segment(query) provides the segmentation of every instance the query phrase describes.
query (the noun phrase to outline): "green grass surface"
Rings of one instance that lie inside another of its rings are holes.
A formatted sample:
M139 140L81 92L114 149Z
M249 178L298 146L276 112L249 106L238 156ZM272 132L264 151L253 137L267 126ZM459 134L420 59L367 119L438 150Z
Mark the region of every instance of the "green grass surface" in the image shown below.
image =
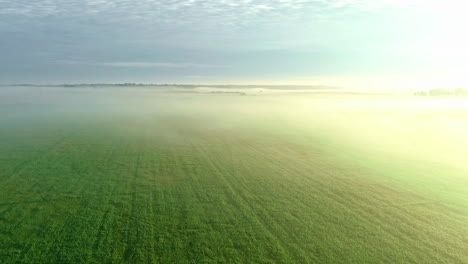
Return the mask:
M465 153L466 140L463 133L468 115L466 108L426 107L430 112L398 107L399 99L382 96L348 95L282 95L246 96L210 94L168 94L149 91L58 89L34 89L1 90L0 110L0 263L468 263L467 166L459 156ZM445 132L433 130L441 123L454 126L449 138ZM419 98L410 105L429 102Z

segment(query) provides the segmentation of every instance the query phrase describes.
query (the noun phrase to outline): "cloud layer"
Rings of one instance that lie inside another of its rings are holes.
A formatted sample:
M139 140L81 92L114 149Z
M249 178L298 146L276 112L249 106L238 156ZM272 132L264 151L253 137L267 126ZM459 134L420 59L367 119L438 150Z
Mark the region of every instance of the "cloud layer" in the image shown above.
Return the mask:
M305 14L310 15L325 16L333 14L332 10L345 9L356 12L387 8L399 8L406 7L416 4L417 0L402 1L398 0L391 1L387 0L254 0L142 0L138 1L124 0L85 0L81 1L67 0L40 0L36 1L24 0L0 0L0 15L19 15L35 17L54 16L63 16L78 17L89 16L102 17L113 17L117 20L141 20L146 22L171 23L190 23L194 21L212 21L230 23L243 23L246 17L254 18L265 16L280 19L293 19Z
M227 66L223 65L213 65L192 63L182 62L177 63L161 62L137 62L133 61L123 62L95 62L73 61L57 61L53 64L62 65L81 65L109 67L119 67L142 68L223 68Z
M43 82L94 81L144 81L153 82L166 81L175 82L189 80L195 76L208 76L204 81L223 82L248 81L256 78L267 79L308 79L312 76L354 75L371 74L377 72L404 71L436 65L435 59L439 65L461 65L454 62L454 58L464 51L468 41L460 38L461 25L467 24L460 0L434 1L422 0L141 0L137 1L129 0L0 0L0 82L16 82L39 81ZM458 15L453 15L456 10L460 10ZM451 44L449 53L446 48Z

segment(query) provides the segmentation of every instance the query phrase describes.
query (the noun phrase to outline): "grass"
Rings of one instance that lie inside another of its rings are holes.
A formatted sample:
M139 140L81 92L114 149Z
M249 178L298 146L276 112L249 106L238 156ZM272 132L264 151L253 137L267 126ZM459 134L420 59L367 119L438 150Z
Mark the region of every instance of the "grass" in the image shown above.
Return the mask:
M86 91L72 90L2 92L7 99L0 104L0 263L468 263L468 239L467 180L464 167L451 158L464 148L446 153L444 146L427 146L424 139L410 141L417 149L409 153L402 141L412 133L392 130L390 134L400 133L397 148L384 133L372 134L380 128L361 124L381 119L383 113L403 124L401 115L387 109L369 117L370 110L380 109L374 106L352 107L353 102L373 102L383 98L352 95L241 96L226 94L165 94L148 91ZM458 108L458 121L468 117ZM341 128L352 121L355 126ZM454 127L465 129L455 121ZM437 157L431 151L445 154Z

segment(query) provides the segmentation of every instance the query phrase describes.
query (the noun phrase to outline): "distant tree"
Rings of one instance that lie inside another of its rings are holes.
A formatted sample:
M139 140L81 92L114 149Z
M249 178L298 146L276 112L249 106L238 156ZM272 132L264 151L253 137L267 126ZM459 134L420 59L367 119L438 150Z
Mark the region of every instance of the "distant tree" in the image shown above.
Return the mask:
M455 89L434 89L427 91L418 91L414 93L414 95L421 96L468 96L468 89L464 88L459 88Z
M414 93L414 95L421 96L426 96L429 94L425 91L418 91Z

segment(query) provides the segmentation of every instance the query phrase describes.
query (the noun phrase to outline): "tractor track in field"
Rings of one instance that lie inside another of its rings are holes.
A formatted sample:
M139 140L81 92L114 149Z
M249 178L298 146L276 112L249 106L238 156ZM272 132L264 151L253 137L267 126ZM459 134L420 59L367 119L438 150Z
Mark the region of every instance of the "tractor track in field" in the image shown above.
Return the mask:
M199 144L193 143L194 146L204 158L205 161L209 164L212 169L222 180L229 191L226 193L230 193L234 203L233 205L238 207L243 213L245 218L250 218L252 223L255 222L259 223L261 228L264 232L270 238L272 242L276 244L278 252L282 252L282 258L290 259L289 253L287 251L285 245L284 246L279 238L271 231L266 222L260 217L255 213L252 212L252 208L248 201L243 197L242 193L232 182L228 180L230 173L222 172L220 168L213 159L209 153L211 153L203 145Z
M458 231L449 227L439 224L434 223L434 219L429 220L408 211L398 206L392 205L390 210L382 210L381 205L393 200L393 198L388 194L397 192L390 187L385 187L381 185L379 189L365 188L369 185L368 178L363 185L363 179L358 175L351 173L347 170L343 170L341 175L334 174L327 170L320 169L317 167L310 167L306 160L294 159L295 162L285 162L285 164L304 163L299 166L287 165L289 171L286 175L300 175L302 180L309 182L305 185L315 189L315 192L323 192L322 198L328 197L332 203L336 203L343 211L357 219L362 223L367 223L378 227L386 232L390 236L394 237L396 241L405 241L409 244L418 244L423 247L418 249L422 252L431 252L431 246L429 241L433 240L433 234L429 235L422 241L411 233L408 233L409 230L418 230L422 227L426 228L430 230L437 226L439 240L445 240L453 248L457 248L456 244L445 238L449 237L453 239L457 236L459 242L463 240ZM278 160L288 160L288 157L280 152L276 152L272 149L268 149L269 156L262 152L262 148L256 147L250 148L258 153L250 159L255 159L255 156L269 158L269 163L274 167ZM432 215L440 215L440 223L447 221L441 218L449 218L446 220L462 223L464 217L451 209L443 207L439 209L445 212L453 212L450 216L438 214L438 210L434 211ZM451 259L455 263L461 263L459 258L445 252L437 252L438 255L443 254L447 259ZM421 201L423 198L410 193L397 191L398 195L403 194L412 200L417 199ZM385 225L389 218L393 218L401 225L391 226ZM315 172L319 175L326 176L315 179L307 174L308 171ZM361 204L359 211L350 210L347 208L352 208L356 209L355 204ZM341 191L334 187L341 186L346 188ZM372 218L365 217L371 213L377 217ZM310 168L307 170L299 170L296 168ZM375 214L376 211L380 211L383 215ZM273 156L282 158L277 159L270 158ZM453 252L460 252L459 248ZM396 230L399 234L394 234ZM333 167L329 165L326 167Z
M343 171L344 175L335 175L326 170L312 167L304 161L298 161L305 163L295 167L295 162L288 162L288 157L279 152L275 153L272 149L268 149L269 156L265 154L262 147L258 145L252 145L252 142L246 141L243 146L243 151L238 155L249 155L249 161L254 161L258 159L260 164L261 159L267 159L269 165L273 171L279 168L278 161L281 160L288 166L282 166L276 175L283 175L285 174L298 177L311 188L317 193L322 193L321 199L329 199L329 204L335 204L336 208L347 214L351 217L357 220L364 226L370 225L377 227L389 236L394 237L395 241L405 241L409 244L418 244L423 247L418 249L423 252L431 249L430 241L429 237L421 242L411 234L407 230L419 230L421 227L430 228L435 224L426 219L418 217L406 211L401 211L400 207L393 207L390 211L381 209L377 204L390 201L388 196L384 195L378 190L371 190L371 197L366 197L366 201L356 201L362 199L362 195L357 195L364 186L360 186L360 177ZM447 236L453 239L454 235L459 237L459 242L462 237L457 235L456 230L450 229L439 231L440 239L444 240ZM443 254L445 258L450 259L455 263L459 263L460 259L447 252L436 252L439 256ZM389 216L402 224L407 223L403 226L390 226L386 225L386 221ZM370 219L366 217L370 211L380 211L385 214L378 217ZM330 188L334 186L347 186L349 190L340 195L337 193L340 189ZM349 210L355 203L364 205L359 211ZM310 171L322 176L316 178L306 174ZM306 203L302 205L309 210L316 210ZM287 230L288 226L282 225L283 230ZM377 198L378 203L372 200L372 197ZM268 211L264 211L265 215L269 215ZM456 244L452 244L453 248L457 248ZM306 171L302 168L311 168ZM283 184L283 189L288 186ZM273 216L268 216L273 220ZM443 230L446 227L441 226Z
M322 193L321 198L328 199L344 212L356 219L361 223L368 223L365 225L373 225L386 232L387 235L394 237L395 241L405 241L409 244L418 244L423 247L419 248L420 252L431 252L431 246L429 241L435 239L428 235L427 238L421 241L411 233L408 233L409 230L418 230L422 227L426 228L430 231L434 226L434 222L411 213L407 211L402 211L402 207L392 206L391 211L386 210L382 210L381 205L386 204L393 199L387 193L396 191L389 187L379 186L385 190L379 189L375 189L364 188L369 184L366 180L366 185L359 185L363 182L361 177L343 170L341 175L334 174L327 170L320 169L320 167L311 167L305 160L295 159L284 163L289 165L282 168L289 170L287 175L298 175L303 180L308 182L304 185L314 189L314 192ZM251 149L257 153L250 158L263 157L269 160L268 164L274 167L278 165L278 160L288 160L288 157L280 152L276 152L272 149L268 149L269 156L262 152L262 148L252 146ZM458 241L462 241L463 238L459 234L458 230L452 229L441 224L437 229L439 233L438 235L440 240L446 240L446 243L452 244L452 248L457 248L456 244L446 239L448 237L453 238L458 237ZM437 255L443 254L447 259L451 259L455 263L461 263L459 258L445 252L433 252ZM393 226L386 225L390 217L400 224ZM307 174L309 171L322 176L316 179ZM349 210L349 208L358 209L352 205L360 204L359 211ZM409 193L404 193L408 198L415 199L414 195ZM372 211L375 218L365 217ZM346 187L346 190L335 189L336 186ZM299 166L294 166L295 162L304 163ZM375 214L376 211L380 211L383 215ZM298 170L298 168L310 168L306 170ZM462 217L458 215L459 221L463 221ZM449 221L456 221L452 216ZM444 218L449 217L444 215L439 215ZM461 252L458 248L455 252ZM443 207L439 209L446 211ZM440 222L445 221L441 218ZM420 200L424 198L419 197Z

